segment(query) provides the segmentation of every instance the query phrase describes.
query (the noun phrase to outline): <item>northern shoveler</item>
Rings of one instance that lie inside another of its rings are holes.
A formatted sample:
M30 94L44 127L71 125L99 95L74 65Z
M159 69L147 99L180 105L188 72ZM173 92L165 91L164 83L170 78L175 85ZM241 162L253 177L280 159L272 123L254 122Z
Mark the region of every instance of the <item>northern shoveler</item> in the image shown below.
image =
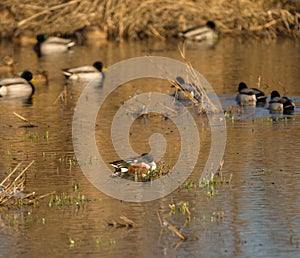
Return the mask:
M263 105L266 103L266 99L267 97L264 92L258 89L254 88L248 88L247 84L243 82L240 82L238 86L238 94L236 97L236 101L237 101L239 105L243 105L252 106L259 105Z
M37 42L34 47L35 52L37 53L38 57L40 57L43 55L66 52L72 48L75 44L75 42L70 39L63 38L59 37L49 37L45 34L38 34L36 38Z
M293 112L294 112L295 106L294 102L292 100L285 96L281 97L279 92L277 91L272 91L271 94L271 99L269 102L269 110L274 113L282 113L289 114Z
M6 96L13 97L30 97L34 94L35 88L31 81L33 77L31 72L27 70L26 70L21 74L20 78L8 78L0 80L0 96L2 97Z
M125 172L134 173L141 173L141 174L145 173L150 172L156 169L157 165L153 159L152 155L147 153L143 153L142 155L127 159L114 161L109 163L115 168L115 173L121 172L122 173L127 173Z
M92 66L83 66L72 68L63 69L62 72L66 79L77 80L90 80L94 78L98 75L101 74L103 77L103 71L102 73L103 66L102 62L98 61L95 61Z

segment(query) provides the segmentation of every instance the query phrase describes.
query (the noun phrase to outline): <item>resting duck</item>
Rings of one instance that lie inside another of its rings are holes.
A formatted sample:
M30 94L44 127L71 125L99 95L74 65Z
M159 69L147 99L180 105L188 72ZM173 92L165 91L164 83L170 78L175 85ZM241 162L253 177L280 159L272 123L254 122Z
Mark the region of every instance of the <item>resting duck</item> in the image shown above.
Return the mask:
M144 173L150 172L156 169L157 166L153 159L152 155L147 153L144 153L140 156L139 156L123 160L119 160L111 162L110 163L115 169L115 173L124 173L128 172L133 174L137 172Z
M278 91L272 91L271 94L271 99L269 102L269 110L272 112L276 113L280 113L289 114L293 112L295 108L295 105L293 101L287 97L285 96L281 97Z
M4 56L1 61L0 67L0 71L4 71L11 72L15 69L16 62L15 61L12 57L7 55L8 56Z
M184 31L180 33L179 32L179 36L189 40L198 41L213 40L217 40L218 38L218 34L216 30L216 26L214 22L212 21L208 21L205 26L201 26L193 27Z
M32 46L35 42L36 37L35 33L31 30L24 29L22 30L17 30L14 32L13 39L13 43L17 45L24 46Z
M253 106L258 105L265 105L267 96L265 95L263 91L260 90L255 88L248 88L247 84L243 82L240 82L238 86L238 94L236 97L236 101L237 101L239 105Z
M179 85L180 89L178 88L176 88L175 92L170 96L172 96L179 100L189 100L189 98L186 94L190 94L192 98L194 98L196 101L201 102L201 93L200 93L195 85L186 83L182 77L178 76L175 81L176 84ZM172 87L175 87L173 84Z
M38 57L40 57L43 55L66 52L72 48L75 44L71 39L67 39L58 37L48 37L47 35L43 34L38 34L36 38L37 42L34 47L35 52L37 53Z
M100 74L103 78L104 76L102 71L103 67L103 66L102 62L98 61L97 61L91 66L84 66L72 68L63 69L62 72L66 79L75 80L91 80Z
M8 78L0 80L0 97L6 97L4 96L15 97L24 97L28 98L32 96L35 92L35 88L31 81L33 77L31 72L27 70L26 70L21 74L20 78Z

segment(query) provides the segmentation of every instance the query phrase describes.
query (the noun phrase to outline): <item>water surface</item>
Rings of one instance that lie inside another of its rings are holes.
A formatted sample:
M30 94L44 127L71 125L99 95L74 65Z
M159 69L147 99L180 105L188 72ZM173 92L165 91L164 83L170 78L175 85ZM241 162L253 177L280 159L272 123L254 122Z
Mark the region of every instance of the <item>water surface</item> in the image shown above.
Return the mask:
M27 68L35 72L41 69L49 71L49 84L36 81L36 92L31 103L9 99L0 99L1 120L0 179L4 178L8 171L22 161L25 167L31 160L36 160L26 177L26 191L35 191L38 195L54 191L59 195L66 194L73 196L84 195L88 201L80 208L75 204L49 208L49 198L40 201L37 207L0 208L0 257L64 257L68 256L83 257L163 257L299 257L300 227L300 204L298 195L300 179L299 107L293 116L271 116L266 108L250 108L227 119L227 141L224 159L223 175L228 178L232 175L232 180L230 184L216 186L212 198L206 193L213 190L195 187L189 191L183 186L162 199L145 203L127 203L109 197L97 190L85 177L78 165L74 163L74 152L72 142L72 117L79 97L85 85L78 83L67 85L60 69L68 67L90 64L99 59L107 66L128 58L147 55L159 55L181 60L177 41L149 41L145 42L104 43L99 45L75 47L72 53L38 59L31 48L20 48L5 42L1 43L1 55L11 54L17 61L17 73ZM238 82L244 81L253 87L261 76L261 86L269 95L273 88L286 93L299 103L300 90L298 86L300 57L299 42L293 40L261 41L222 39L213 48L191 45L186 48L186 57L201 74L207 79L218 95L225 110L237 107L234 100ZM95 135L100 154L107 163L118 158L110 139L110 127L113 116L121 105L137 93L152 91L170 94L172 90L168 82L156 79L147 79L129 82L113 92L105 102L98 115L95 130ZM180 152L180 137L172 120L155 118L137 118L131 128L130 144L138 152L150 151L148 140L153 133L160 132L167 140L167 151L162 161L174 166ZM208 156L210 147L210 131L205 116L198 117L199 133L201 140L201 148L197 164L189 180L197 183ZM112 228L107 225L111 221L121 221L119 216L126 216L137 224L132 228ZM187 239L184 243L166 227L161 227L157 212L163 221L167 221L177 227ZM174 213L170 212L169 204L188 201L191 217L178 210ZM14 111L29 120L35 127L25 128L26 123L15 116ZM74 183L80 185L79 190L74 189ZM2 79L6 73L0 73ZM219 218L217 213L225 215Z

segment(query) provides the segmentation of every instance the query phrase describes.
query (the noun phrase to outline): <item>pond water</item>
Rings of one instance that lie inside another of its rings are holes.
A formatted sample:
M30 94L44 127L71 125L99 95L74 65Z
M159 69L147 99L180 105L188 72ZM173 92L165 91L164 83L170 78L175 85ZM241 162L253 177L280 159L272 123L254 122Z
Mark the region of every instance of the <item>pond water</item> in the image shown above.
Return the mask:
M31 47L18 47L2 41L0 55L12 55L17 62L17 73L29 68L34 73L43 69L49 72L49 82L35 81L36 91L30 104L18 99L0 99L0 137L1 141L0 158L0 180L21 161L24 166L35 160L26 177L25 191L41 195L55 191L58 197L73 197L72 201L59 205L51 205L51 196L47 197L34 206L12 207L0 207L0 257L116 257L300 257L300 199L298 194L300 182L300 108L296 108L295 114L288 116L272 116L266 108L254 108L235 113L226 120L226 146L224 155L223 176L232 180L228 183L203 188L197 186L209 153L211 136L207 119L196 114L201 146L197 163L187 183L161 199L143 203L120 201L101 192L88 180L76 162L72 141L72 121L77 102L86 85L81 83L67 84L61 72L62 68L91 64L98 59L108 66L131 57L154 55L169 57L182 61L177 40L116 43L112 42L93 45L75 47L72 52L56 56L49 56L38 59ZM234 100L239 82L243 81L255 88L260 75L262 88L268 95L274 89L284 92L300 105L299 69L300 61L300 41L285 39L274 41L262 41L230 39L223 38L214 46L187 45L185 55L195 68L206 78L217 94L225 110L229 110L236 105ZM120 87L110 94L99 111L96 121L95 134L98 149L106 164L119 158L114 149L110 136L112 119L122 104L136 94L150 91L170 94L173 90L165 80L147 78L130 82ZM137 153L150 151L148 140L153 133L160 133L166 140L166 151L161 161L173 167L180 153L180 135L171 120L158 117L146 117L135 120L130 129L129 143ZM121 215L135 222L134 228L112 227L107 224L116 221L122 223ZM182 241L165 223L174 225L188 240ZM13 111L29 120L34 127L26 127L27 123L14 116ZM75 200L84 196L83 205L77 205ZM169 204L175 204L176 209L172 210ZM186 204L191 214L184 210ZM7 74L0 72L1 79ZM160 218L165 224L161 225Z

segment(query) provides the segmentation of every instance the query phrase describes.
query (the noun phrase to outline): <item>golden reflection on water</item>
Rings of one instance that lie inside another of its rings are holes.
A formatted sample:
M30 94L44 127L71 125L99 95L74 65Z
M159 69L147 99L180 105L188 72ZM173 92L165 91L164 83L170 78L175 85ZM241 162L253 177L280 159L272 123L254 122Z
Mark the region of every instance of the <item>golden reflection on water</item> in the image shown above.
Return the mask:
M37 59L30 48L15 48L2 42L2 51L14 56L18 63L18 71L28 68L35 70L42 68L49 71L49 84L38 83L31 106L14 101L0 100L1 116L1 149L0 176L3 177L8 168L13 167L20 161L27 163L33 159L37 160L26 179L27 190L42 194L55 190L58 194L65 193L79 195L72 188L72 182L80 183L80 191L89 201L80 209L75 205L49 208L47 200L40 202L39 207L26 207L11 210L1 209L0 255L8 257L23 255L33 257L61 255L104 255L108 257L124 256L128 257L145 256L215 256L264 256L285 255L296 252L300 231L298 190L300 181L299 165L299 112L289 119L271 120L267 113L252 119L251 113L247 119L227 121L227 143L224 157L225 163L223 169L225 176L234 175L230 186L217 186L218 194L214 197L208 197L204 189L193 190L179 189L162 199L146 203L127 203L107 197L96 189L85 177L78 166L72 166L69 161L74 156L72 142L72 117L79 96L84 86L76 85L66 86L60 68L89 64L101 59L106 66L124 59L149 54L180 58L176 42L150 42L110 43L103 46L75 47L74 52L58 57ZM223 39L212 49L187 49L186 55L196 69L204 75L218 94L232 94L228 97L234 100L237 82L244 80L251 86L256 84L258 75L262 76L262 81L267 93L276 88L282 91L284 85L289 95L300 96L300 91L298 87L299 76L299 43L290 40L269 42L245 41ZM95 131L98 147L106 162L118 159L110 139L110 124L114 114L123 103L137 92L154 91L173 93L167 82L151 79L131 82L119 88L107 99L98 115ZM179 135L172 121L155 118L138 118L131 127L130 143L137 152L149 151L148 138L154 132L161 132L169 144L163 160L173 165L180 151ZM197 182L210 150L210 131L205 116L198 119L201 149L196 167L190 179ZM157 215L158 210L162 219L175 225L189 239L175 248L180 240L166 228L161 228ZM107 222L118 219L123 214L137 223L137 227L130 229L119 229L107 227ZM188 200L192 215L190 221L180 212L170 215L169 204ZM17 112L38 126L34 128L23 128L24 122L15 117L11 112ZM215 211L224 211L224 218L219 220L210 219Z

